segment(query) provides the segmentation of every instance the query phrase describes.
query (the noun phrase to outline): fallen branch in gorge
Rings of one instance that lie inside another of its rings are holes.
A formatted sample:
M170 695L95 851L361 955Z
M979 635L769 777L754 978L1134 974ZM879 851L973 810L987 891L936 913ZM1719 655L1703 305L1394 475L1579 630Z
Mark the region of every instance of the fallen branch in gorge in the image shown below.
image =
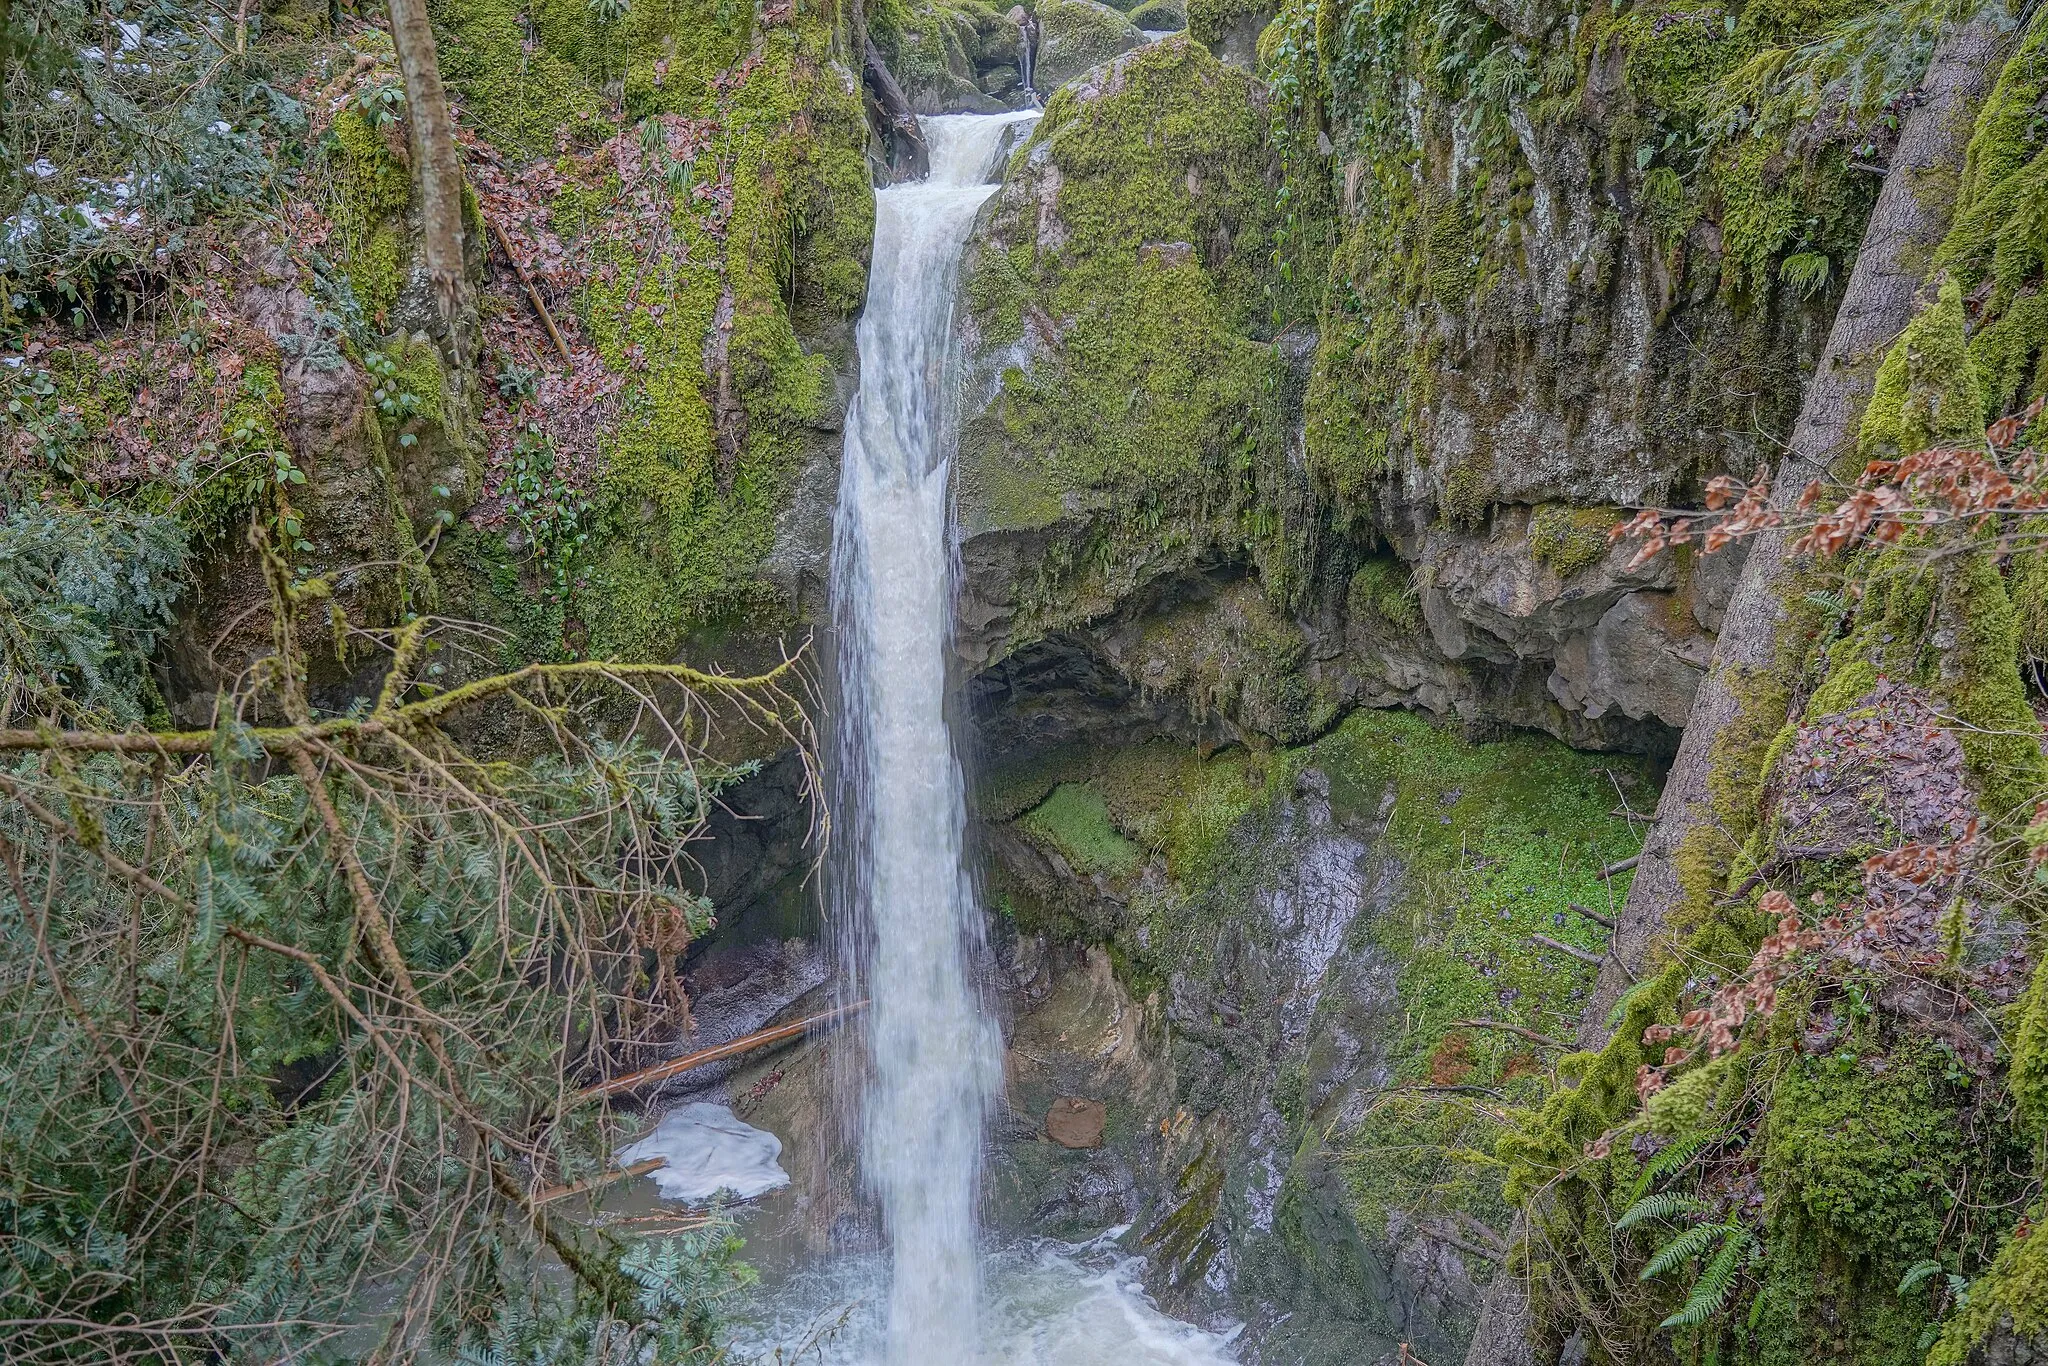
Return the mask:
M571 1097L571 1104L581 1104L594 1099L618 1094L661 1082L708 1064L800 1036L813 1028L836 1023L863 1010L868 1003L864 1000L829 1010L800 1021L756 1031L736 1039L590 1086Z

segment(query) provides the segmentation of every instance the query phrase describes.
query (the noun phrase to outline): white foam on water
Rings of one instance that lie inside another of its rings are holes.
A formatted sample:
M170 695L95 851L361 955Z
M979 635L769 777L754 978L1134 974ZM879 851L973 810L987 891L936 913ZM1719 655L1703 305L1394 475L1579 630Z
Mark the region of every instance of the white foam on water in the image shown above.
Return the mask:
M666 1159L666 1165L649 1174L662 1198L706 1205L721 1194L731 1199L749 1200L789 1184L789 1177L779 1164L782 1142L773 1134L745 1124L722 1105L702 1101L689 1103L665 1113L651 1134L616 1152L619 1165L627 1166L656 1157Z
M1167 1317L1146 1295L1137 1276L1144 1264L1103 1241L1070 1245L1046 1239L987 1258L979 1349L949 1366L1235 1366L1237 1329L1214 1333ZM814 1362L821 1366L878 1366L887 1360L888 1262L880 1256L848 1256L812 1267L770 1287L741 1319L733 1338L734 1358L759 1362Z

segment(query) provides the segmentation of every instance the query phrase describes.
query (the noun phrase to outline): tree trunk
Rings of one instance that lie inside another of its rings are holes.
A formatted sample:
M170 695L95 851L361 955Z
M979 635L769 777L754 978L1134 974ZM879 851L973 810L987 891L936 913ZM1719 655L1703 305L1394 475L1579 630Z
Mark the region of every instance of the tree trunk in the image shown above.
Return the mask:
M1953 195L1977 108L1988 88L2011 26L2000 10L1986 10L1945 36L1935 51L1891 162L1828 339L1772 490L1780 510L1790 508L1810 479L1824 476L1850 446L1882 356L1915 314L1916 298L1953 210ZM1789 688L1778 672L1788 618L1783 583L1791 566L1785 533L1774 529L1757 536L1747 555L1613 938L1578 1031L1578 1046L1596 1049L1606 1042L1610 1010L1639 972L1681 898L1677 855L1689 837L1724 839L1720 867L1735 850L1714 809L1710 778L1753 773L1786 716ZM1534 1366L1528 1287L1519 1276L1503 1273L1489 1285L1465 1366Z
M456 375L464 375L469 360L467 290L462 211L463 178L452 117L439 70L437 51L424 0L388 0L394 46L403 77L408 110L425 265L442 327L444 351Z
M1941 40L1922 83L1919 100L1905 122L1829 337L1772 489L1774 502L1787 511L1810 480L1825 476L1851 445L1880 360L1911 319L1934 252L1946 231L1976 108L1988 89L2011 26L2000 10L1977 14ZM1781 587L1790 565L1783 529L1758 534L1748 551L1706 675L1700 686L1604 966L1579 1028L1581 1047L1604 1044L1611 1007L1627 989L1682 896L1676 857L1688 838L1720 839L1724 848L1704 851L1724 870L1736 839L1717 822L1709 780L1750 774L1786 718L1787 698L1781 668L1787 612Z
M864 76L891 130L891 172L899 179L920 179L929 173L929 153L917 118L906 96L888 68L872 38L864 36Z

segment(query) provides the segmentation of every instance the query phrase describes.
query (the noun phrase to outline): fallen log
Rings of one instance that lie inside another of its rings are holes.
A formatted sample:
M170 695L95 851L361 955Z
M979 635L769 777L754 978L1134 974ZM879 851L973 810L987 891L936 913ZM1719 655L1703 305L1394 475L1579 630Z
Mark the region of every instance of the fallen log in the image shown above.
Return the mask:
M835 1023L864 1009L868 1002L860 1001L838 1007L803 1020L754 1032L733 1040L598 1083L577 1092L570 1099L569 1104L575 1105L660 1082L707 1064L800 1036L813 1027Z
M907 97L889 69L879 49L870 36L864 44L864 78L893 134L891 170L899 179L921 179L930 173L929 150L917 117Z

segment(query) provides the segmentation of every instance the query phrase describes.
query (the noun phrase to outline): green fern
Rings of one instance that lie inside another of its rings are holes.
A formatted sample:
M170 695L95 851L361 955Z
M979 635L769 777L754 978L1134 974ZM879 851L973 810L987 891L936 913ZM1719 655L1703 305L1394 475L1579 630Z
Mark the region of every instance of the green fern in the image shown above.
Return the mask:
M1943 1271L1944 1267L1940 1262L1930 1259L1924 1259L1910 1266L1899 1283L1898 1294L1902 1299L1934 1275Z
M1757 1245L1753 1234L1739 1223L1717 1226L1700 1226L1708 1232L1721 1235L1723 1244L1695 1282L1684 1306L1661 1323L1664 1328L1695 1327L1725 1307L1739 1270L1754 1256Z
M1798 293L1801 299L1810 298L1826 287L1832 275L1832 262L1825 253L1808 251L1795 253L1786 257L1780 267L1780 281Z
M1728 1226L1702 1223L1691 1226L1677 1234L1656 1251L1638 1279L1646 1281L1661 1275L1683 1262L1695 1259L1716 1243L1725 1240Z
M1698 1130L1679 1137L1661 1149L1648 1160L1627 1194L1625 1202L1632 1207L1641 1202L1657 1179L1681 1168L1719 1135L1709 1130ZM1629 1223L1623 1222L1617 1227L1627 1227ZM1663 1216L1644 1215L1637 1217L1659 1217Z
M1624 1230L1650 1219L1666 1219L1676 1215L1704 1213L1706 1209L1703 1203L1691 1196L1676 1192L1659 1192L1638 1200L1623 1213L1615 1224L1616 1230Z

